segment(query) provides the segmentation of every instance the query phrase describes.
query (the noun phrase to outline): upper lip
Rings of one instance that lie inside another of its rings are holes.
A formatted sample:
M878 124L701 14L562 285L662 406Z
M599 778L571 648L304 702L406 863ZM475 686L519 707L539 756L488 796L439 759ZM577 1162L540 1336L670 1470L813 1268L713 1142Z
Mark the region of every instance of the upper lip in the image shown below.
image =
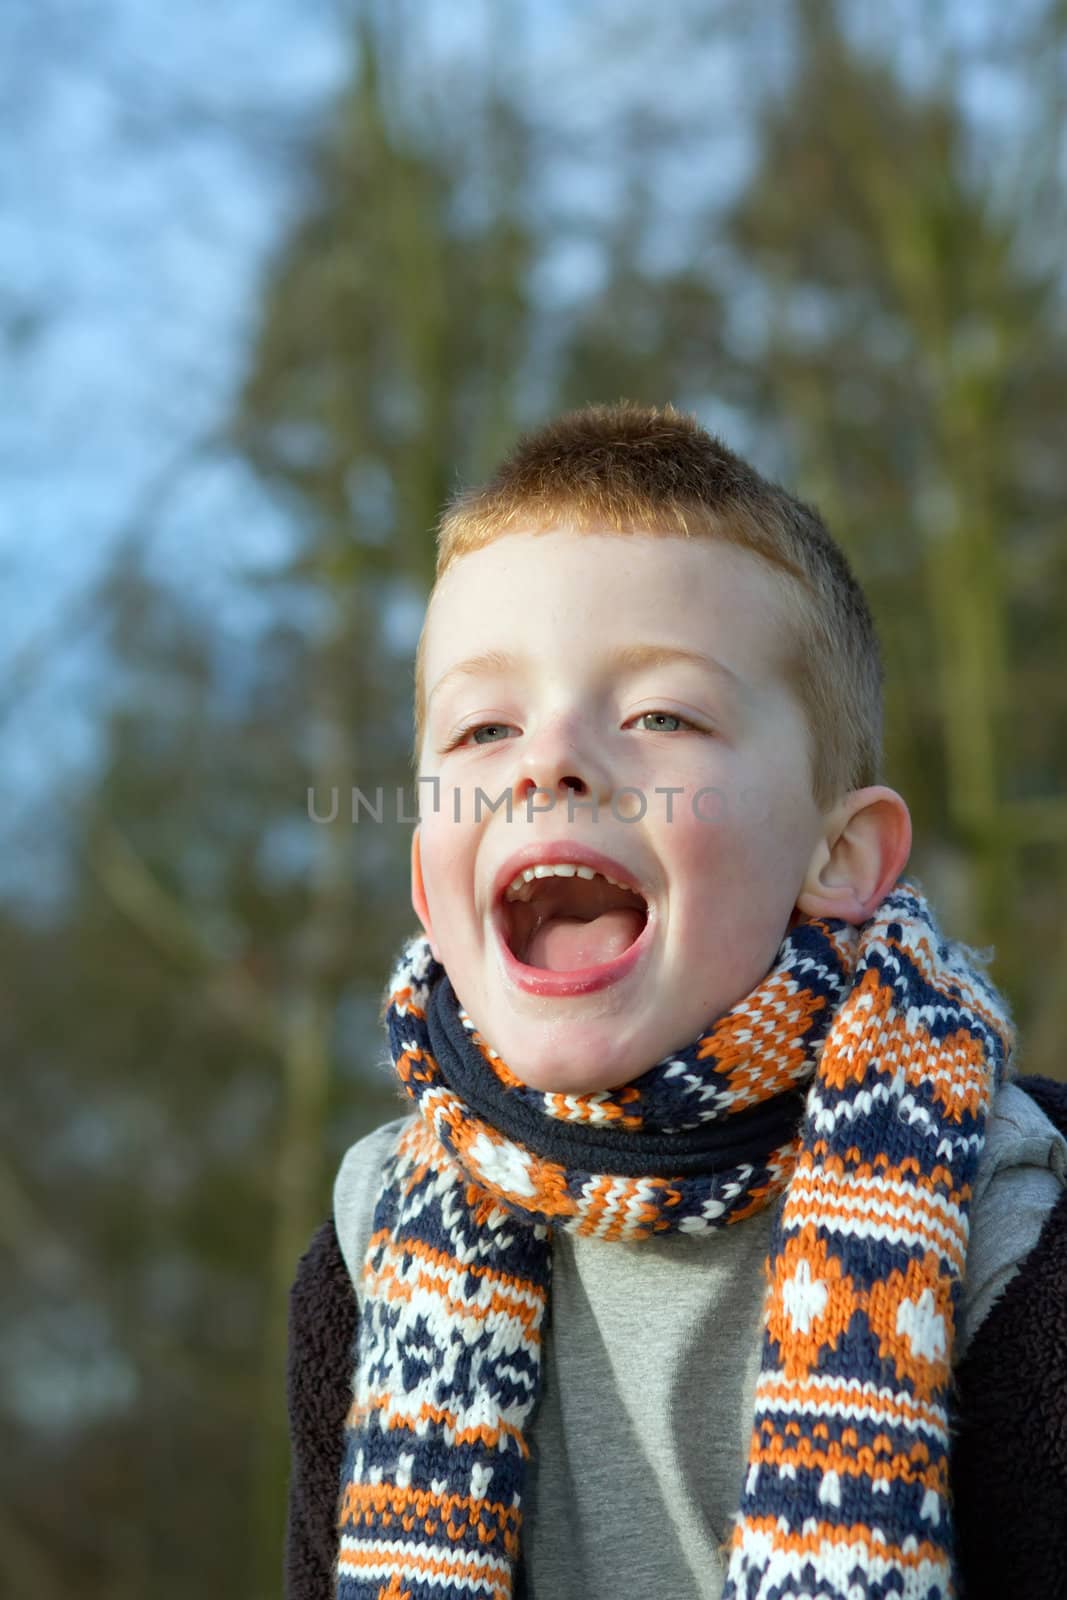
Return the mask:
M559 863L590 867L597 872L613 879L648 900L648 892L628 867L601 852L571 840L529 844L516 851L503 862L493 879L492 902L494 908L500 904L508 887L515 877L525 869L533 866Z

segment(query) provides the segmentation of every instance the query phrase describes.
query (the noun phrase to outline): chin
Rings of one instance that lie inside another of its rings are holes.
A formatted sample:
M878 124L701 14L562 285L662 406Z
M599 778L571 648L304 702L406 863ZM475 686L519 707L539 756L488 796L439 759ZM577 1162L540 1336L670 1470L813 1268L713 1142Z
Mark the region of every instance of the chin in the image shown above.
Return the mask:
M587 1096L620 1088L629 1082L630 1076L640 1076L636 1073L619 1078L612 1076L606 1082L602 1079L591 1079L589 1074L576 1069L569 1071L558 1067L541 1073L516 1070L516 1075L529 1088L542 1093L575 1096Z
M644 1073L648 1067L625 1059L610 1060L610 1044L606 1052L592 1040L575 1053L574 1026L563 1049L542 1048L530 1053L518 1048L511 1057L504 1051L500 1052L511 1071L528 1087L540 1092L583 1096L619 1088Z

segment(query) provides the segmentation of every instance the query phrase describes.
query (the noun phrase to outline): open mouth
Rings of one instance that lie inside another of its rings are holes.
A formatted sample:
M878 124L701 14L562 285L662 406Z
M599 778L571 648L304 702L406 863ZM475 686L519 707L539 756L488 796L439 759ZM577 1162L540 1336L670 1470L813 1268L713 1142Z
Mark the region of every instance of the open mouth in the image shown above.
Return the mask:
M519 875L505 890L501 908L501 929L504 942L516 961L529 968L556 973L574 973L607 966L618 959L639 940L648 920L648 904L642 895L585 866L561 863L540 865Z

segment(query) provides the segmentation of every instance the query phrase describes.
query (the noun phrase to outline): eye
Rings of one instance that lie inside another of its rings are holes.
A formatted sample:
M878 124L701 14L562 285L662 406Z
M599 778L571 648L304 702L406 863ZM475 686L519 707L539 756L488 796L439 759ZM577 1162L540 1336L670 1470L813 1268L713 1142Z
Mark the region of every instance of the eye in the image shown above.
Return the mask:
M510 725L499 722L490 722L461 729L452 737L446 747L448 751L466 744L474 735L474 744L484 744L502 741L498 738L491 736L495 734L502 734L506 737ZM481 734L490 734L488 738L477 738Z
M635 720L639 724L650 718L654 725L644 731L673 732L685 727L696 730L695 724L677 714L659 711L651 711L640 714ZM663 724L674 724L675 726L667 726Z

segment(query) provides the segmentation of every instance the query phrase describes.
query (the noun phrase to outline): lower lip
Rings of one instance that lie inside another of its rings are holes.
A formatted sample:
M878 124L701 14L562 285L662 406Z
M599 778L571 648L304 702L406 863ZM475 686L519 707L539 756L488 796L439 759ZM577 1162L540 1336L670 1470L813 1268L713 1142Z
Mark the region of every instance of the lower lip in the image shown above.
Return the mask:
M635 942L612 961L601 965L567 972L556 972L528 966L518 960L510 949L498 924L496 929L506 975L515 986L528 993L543 997L573 997L598 991L617 983L628 975L641 959L651 939L651 932L654 918L650 907L644 927Z

